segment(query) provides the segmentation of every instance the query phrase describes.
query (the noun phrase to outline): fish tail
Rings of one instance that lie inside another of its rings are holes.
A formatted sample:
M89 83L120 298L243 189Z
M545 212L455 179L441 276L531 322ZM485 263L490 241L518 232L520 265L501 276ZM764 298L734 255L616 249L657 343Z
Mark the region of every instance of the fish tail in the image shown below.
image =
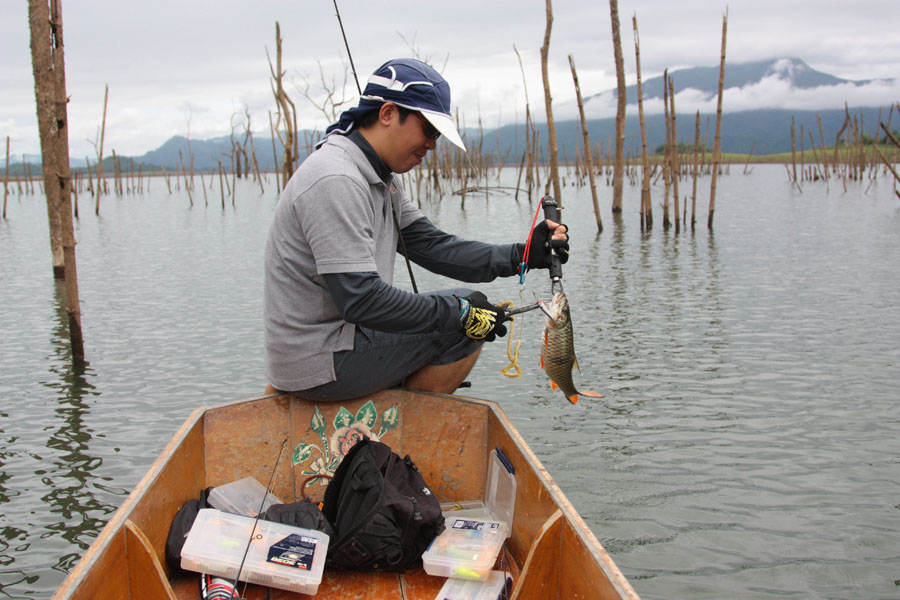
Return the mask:
M569 402L573 405L577 403L579 398L579 394L577 392L576 394L568 395L567 398Z
M589 391L580 391L579 390L578 395L582 395L596 398L600 398L605 397L601 394Z

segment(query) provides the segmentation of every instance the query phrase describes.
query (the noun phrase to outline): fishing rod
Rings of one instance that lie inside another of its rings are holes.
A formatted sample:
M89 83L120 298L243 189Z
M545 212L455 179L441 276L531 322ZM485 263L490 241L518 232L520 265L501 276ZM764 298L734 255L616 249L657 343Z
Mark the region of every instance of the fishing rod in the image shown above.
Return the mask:
M264 511L265 504L271 489L279 462L283 453L284 448L288 440L285 437L282 442L274 465L271 473L258 511L252 527L248 541L245 548L243 556L233 583L229 598L240 600L236 595L239 579L256 532L257 526L261 516Z
M395 209L392 203L392 212L394 216L394 222L398 237L400 247L406 263L410 280L414 293L418 294L418 290L403 236L399 226L399 221ZM362 91L344 28L337 3L337 0L333 0L333 4L336 12L337 19L349 60L355 83L360 97L362 96Z
M356 71L345 32L337 3L337 0L333 0L334 7L336 12L336 15L347 52L351 68L359 95L362 96L362 91Z

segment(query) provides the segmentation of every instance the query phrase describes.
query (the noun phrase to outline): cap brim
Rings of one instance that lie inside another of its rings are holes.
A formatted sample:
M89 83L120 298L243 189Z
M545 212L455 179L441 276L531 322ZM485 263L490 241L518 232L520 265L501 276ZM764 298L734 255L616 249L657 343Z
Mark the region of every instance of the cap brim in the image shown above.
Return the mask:
M445 114L419 109L419 111L446 139L464 151L467 151L464 143L452 119Z

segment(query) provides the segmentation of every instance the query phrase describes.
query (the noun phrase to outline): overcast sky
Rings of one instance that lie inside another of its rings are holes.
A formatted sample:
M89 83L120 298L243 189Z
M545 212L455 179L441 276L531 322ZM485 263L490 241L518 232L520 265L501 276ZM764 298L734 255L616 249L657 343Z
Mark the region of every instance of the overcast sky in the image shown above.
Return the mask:
M71 157L94 156L103 109L104 85L110 86L104 154L140 155L179 133L200 139L229 134L232 120L243 123L245 107L249 109L255 134L269 136L268 113L274 110L266 52L274 57L276 20L281 24L286 82L300 114L299 128L322 128L329 120L298 91L308 81L312 93L320 92L320 67L340 96L346 73L345 97L354 101L356 94L332 0L62 0ZM897 0L736 0L728 3L709 0L619 0L627 83L635 82L634 36L630 18L638 16L643 79L685 66L718 66L723 16L728 9L727 62L736 63L787 57L803 58L812 68L843 78L887 80L866 87L797 93L777 81L725 95L725 112L762 105L814 109L891 104L900 99L900 15ZM338 5L360 80L390 57L417 56L432 63L451 83L454 103L471 126L481 117L486 128L524 118L526 87L532 110L544 111L539 52L546 24L544 0L458 0L451 2L392 0L339 0ZM616 87L607 1L556 0L550 50L550 77L555 107L573 106L574 90L567 56L573 53L584 97ZM39 152L26 0L2 0L0 11L0 145L9 135L12 158ZM690 96L678 99L679 110L694 111ZM520 52L526 76L525 86L513 46ZM695 99L696 108L705 108L704 99Z

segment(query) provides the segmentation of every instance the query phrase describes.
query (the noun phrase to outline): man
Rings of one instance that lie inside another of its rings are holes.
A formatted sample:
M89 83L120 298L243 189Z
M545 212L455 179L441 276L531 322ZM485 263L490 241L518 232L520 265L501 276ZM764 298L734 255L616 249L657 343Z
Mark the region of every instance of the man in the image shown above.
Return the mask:
M477 360L482 343L506 334L505 311L489 302L484 294L468 288L416 294L392 286L395 253L404 247L410 261L436 273L466 282L483 282L519 273L525 244L495 245L463 240L438 230L407 197L397 176L419 165L441 135L465 151L465 146L451 118L449 85L433 68L413 58L386 62L370 77L358 106L343 113L326 131L325 141L298 167L279 198L266 245L264 303L266 373L271 389L290 391L310 400L347 400L399 385L418 390L452 393L461 384ZM567 258L567 227L548 221L535 228L527 268L546 268L551 242Z

